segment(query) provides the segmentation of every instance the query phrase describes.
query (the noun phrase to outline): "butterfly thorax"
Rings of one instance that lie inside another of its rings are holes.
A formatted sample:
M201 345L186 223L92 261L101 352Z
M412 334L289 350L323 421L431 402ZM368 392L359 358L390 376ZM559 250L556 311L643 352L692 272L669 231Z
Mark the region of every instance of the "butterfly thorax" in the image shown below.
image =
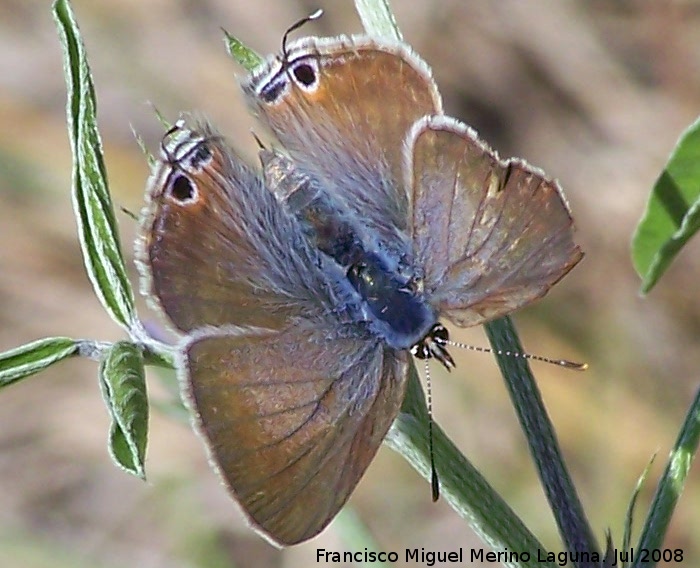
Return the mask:
M277 151L263 150L260 154L266 179L280 202L300 221L306 234L320 252L329 257L345 271L348 281L360 299L362 315L372 331L378 335L390 346L396 349L408 349L425 342L437 323L437 312L428 303L421 290L420 281L410 263L408 251L401 255L400 244L390 247L367 237L369 233L338 199L334 199L315 179L299 170L287 157Z
M301 219L307 234L320 252L329 257L345 271L348 282L360 298L362 316L369 324L370 329L379 336L390 346L396 349L408 349L423 340L437 322L437 313L427 301L421 290L420 281L409 264L402 259L397 259L394 251L362 236L364 232L320 193L297 212L297 218Z
M408 349L423 340L437 322L437 314L418 291L415 280L407 278L395 270L391 270L380 254L364 251L363 255L347 269L347 279L363 300L367 318L370 322L370 327L380 334L390 346L399 349Z

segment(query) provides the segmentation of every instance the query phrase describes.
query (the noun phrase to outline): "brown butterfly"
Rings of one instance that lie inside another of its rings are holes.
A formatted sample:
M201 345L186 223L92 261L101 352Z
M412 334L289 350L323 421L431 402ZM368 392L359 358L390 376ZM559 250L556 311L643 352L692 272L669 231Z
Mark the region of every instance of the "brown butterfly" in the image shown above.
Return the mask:
M286 46L281 56L271 57L245 80L242 87L250 104L275 134L286 153L266 153L264 174L251 170L210 127L177 125L167 135L148 185L148 206L143 218L139 250L146 294L153 299L182 338L181 380L214 462L253 526L276 545L296 544L315 536L334 518L361 478L398 413L403 399L411 353L451 364L441 317L460 326L471 326L508 313L542 296L578 262L583 255L573 241L572 219L557 184L521 160L502 161L468 127L443 115L440 98L427 66L406 46L369 38L303 39Z

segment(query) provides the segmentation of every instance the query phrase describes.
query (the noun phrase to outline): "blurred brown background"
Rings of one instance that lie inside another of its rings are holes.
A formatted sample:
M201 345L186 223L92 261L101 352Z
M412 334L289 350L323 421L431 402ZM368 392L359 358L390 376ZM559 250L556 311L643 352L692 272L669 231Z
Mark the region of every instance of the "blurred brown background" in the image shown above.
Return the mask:
M583 375L540 364L534 368L587 512L600 538L609 526L619 544L628 497L652 453L660 453L639 501L637 528L685 411L700 381L700 244L690 243L649 298L641 299L629 256L629 241L654 181L682 130L700 114L700 1L418 0L393 3L404 36L432 66L449 112L474 126L503 155L520 155L560 180L569 198L586 258L546 299L515 317L526 349L541 354L588 361L591 369ZM209 567L238 566L293 567L315 565L315 549L343 550L340 534L334 525L315 541L284 552L274 550L248 529L206 462L200 442L188 427L153 411L148 462L149 482L143 483L112 466L106 448L108 420L99 391L94 362L69 361L0 393L0 565L11 567ZM277 50L286 26L320 6L327 14L303 32L324 35L362 31L351 1L204 0L196 1L74 0L74 8L83 33L95 79L106 159L115 201L133 211L139 210L148 167L131 133L131 126L156 150L162 132L149 102L172 120L183 110L197 110L210 117L235 145L253 156L256 146L248 131L255 125L242 104L235 77L243 73L225 54L220 25L263 53ZM0 0L0 350L40 337L55 335L113 340L122 336L100 307L84 274L70 204L70 157L64 117L65 92L60 49L48 1ZM434 404L437 419L549 549L560 550L560 542L496 367L490 356L458 353L458 371L447 376L434 364ZM445 503L431 504L428 487L401 457L383 448L350 502L385 550L479 548L481 543ZM700 565L700 473L694 469L674 518L666 546L684 548L688 565ZM135 283L131 251L136 224L120 214L122 236ZM479 328L459 337L480 346L487 342ZM166 397L154 375L149 384L156 400Z

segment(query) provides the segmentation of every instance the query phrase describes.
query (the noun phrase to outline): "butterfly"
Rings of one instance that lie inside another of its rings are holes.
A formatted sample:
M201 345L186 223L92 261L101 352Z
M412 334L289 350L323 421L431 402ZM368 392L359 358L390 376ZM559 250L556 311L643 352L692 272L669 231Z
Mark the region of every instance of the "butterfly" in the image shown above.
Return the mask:
M558 184L520 159L501 160L469 127L443 114L441 98L427 65L406 45L362 37L303 38L287 45L241 82L247 103L275 136L282 150L262 150L262 172L248 166L210 125L177 123L166 135L148 184L138 249L144 291L182 338L179 368L184 392L214 463L254 528L276 545L292 545L316 536L339 512L371 462L402 404L412 355L435 358L448 367L454 365L447 349L448 331L441 319L465 328L509 313L542 296L580 260L583 254L573 240L573 221Z

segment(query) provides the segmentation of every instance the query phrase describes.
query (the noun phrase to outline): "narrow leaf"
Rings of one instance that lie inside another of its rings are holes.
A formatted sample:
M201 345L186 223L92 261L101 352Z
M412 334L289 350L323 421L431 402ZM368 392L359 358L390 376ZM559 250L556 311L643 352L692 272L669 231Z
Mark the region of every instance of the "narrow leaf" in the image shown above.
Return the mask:
M684 132L672 153L666 166L654 186L643 217L637 227L632 244L632 257L635 268L642 279L642 292L646 293L653 287L685 244L700 228L700 118Z
M9 385L16 381L45 369L53 364L66 358L78 354L78 343L72 339L63 337L52 337L38 340L0 354L0 388Z
M146 388L143 357L140 350L136 345L125 341L114 344L101 363L99 374L102 390L112 421L110 432L110 452L115 462L127 471L141 478L145 478L144 464L147 442L147 435L149 411Z
M684 488L690 467L697 452L700 441L700 391L698 391L686 416L673 449L670 454L665 470L659 483L647 517L636 549L661 550L675 506ZM650 566L641 562L641 558L636 558L634 567Z
M605 534L606 542L605 555L601 563L601 568L626 568L627 563L623 562L622 566L618 567L616 560L616 552L612 537L611 531L608 529Z
M394 16L389 5L388 0L355 0L355 5L365 30L369 34L397 41L402 41L402 35L398 27Z
M242 43L242 42L225 30L223 30L225 36L225 40L228 52L231 57L247 71L251 71L257 67L263 62L263 58L254 51Z
M78 226L79 239L87 272L96 294L111 317L128 331L136 319L133 292L127 274L119 243L118 228L110 195L103 158L102 146L96 122L96 102L93 83L82 39L68 0L57 0L54 4L54 13L64 54L64 70L68 93L67 114L70 141L73 154L72 198Z
M644 484L649 476L652 466L656 457L655 453L651 458L638 480L629 503L628 506L625 520L622 547L622 551L629 551L633 529L634 514L638 497Z

